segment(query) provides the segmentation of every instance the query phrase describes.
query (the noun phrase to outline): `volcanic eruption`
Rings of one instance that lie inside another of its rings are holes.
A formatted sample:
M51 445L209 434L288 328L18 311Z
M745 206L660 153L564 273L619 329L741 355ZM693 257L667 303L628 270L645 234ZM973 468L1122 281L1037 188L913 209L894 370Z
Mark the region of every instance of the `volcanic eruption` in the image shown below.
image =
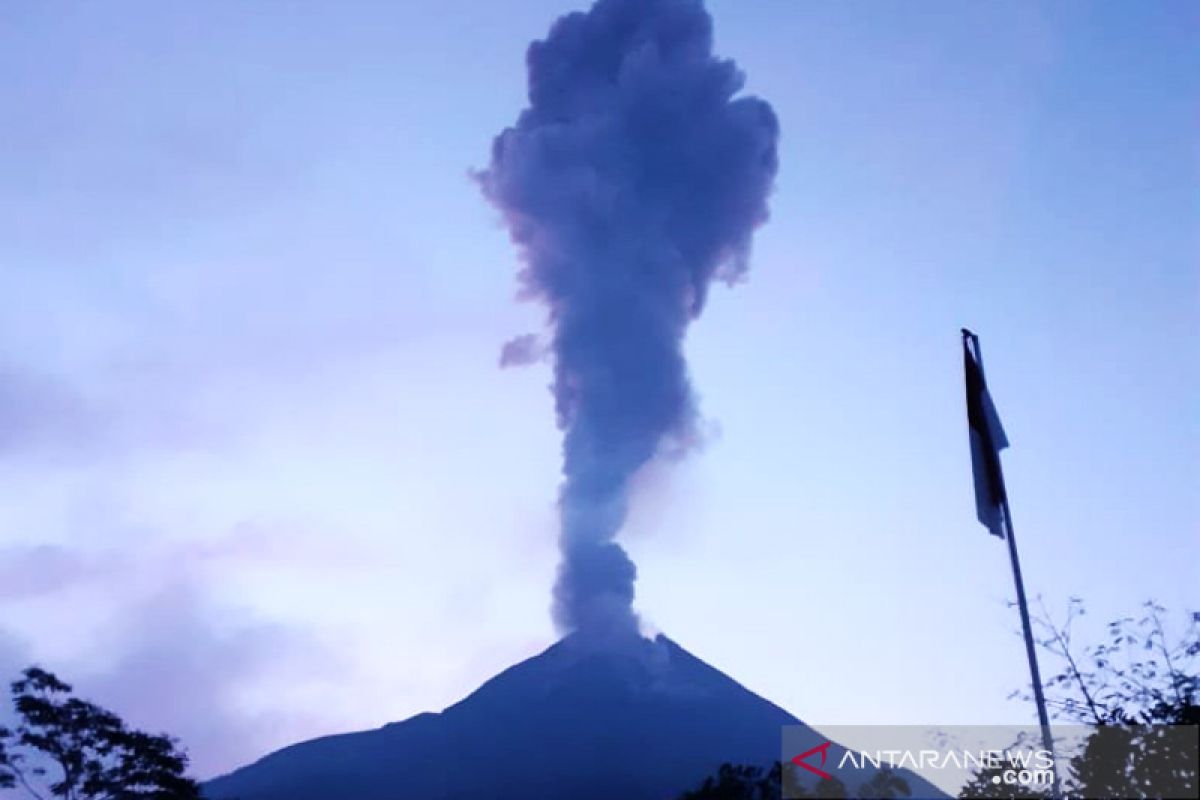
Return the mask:
M746 273L752 232L767 219L767 200L777 168L778 122L769 104L741 94L745 78L732 61L714 57L711 19L699 0L599 0L589 11L565 15L527 52L528 106L493 142L490 165L477 176L486 198L500 210L524 265L519 277L523 296L544 302L552 331L553 385L558 424L563 433L563 478L559 499L561 564L554 592L553 618L562 633L603 634L637 631L633 604L636 567L616 539L628 512L631 485L641 468L667 448L678 453L696 440L697 408L681 346L688 326L702 312L713 279L734 283Z
M554 619L564 638L542 653L508 669L441 714L424 714L374 730L296 744L209 784L209 796L262 800L383 800L401 795L416 800L488 797L498 800L668 800L727 761L763 764L779 759L781 727L801 722L664 638L642 639L633 607L636 568L617 540L640 468L666 452L685 450L697 440L697 409L682 348L689 323L701 314L712 281L734 282L746 273L752 233L767 217L767 201L777 168L778 123L768 103L739 94L745 81L733 62L713 56L712 23L700 0L598 0L588 12L564 15L527 53L529 106L494 141L489 166L476 175L485 197L501 212L524 265L519 275L523 296L545 304L552 333L547 347L528 333L511 341L500 353L501 366L530 363L547 349L554 363L553 391L563 440L563 479L558 500L562 559L554 592Z

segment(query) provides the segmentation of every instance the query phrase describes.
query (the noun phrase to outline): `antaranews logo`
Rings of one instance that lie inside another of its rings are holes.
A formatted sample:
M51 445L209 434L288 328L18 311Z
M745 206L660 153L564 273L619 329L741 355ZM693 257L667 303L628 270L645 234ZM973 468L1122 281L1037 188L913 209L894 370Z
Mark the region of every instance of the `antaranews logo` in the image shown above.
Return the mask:
M1066 725L1055 726L1055 751L1043 747L1039 728L1024 726L821 726L818 731L801 725L783 727L783 798L812 797L814 788L821 797L860 797L957 798L1013 797L1044 798L1054 795L1057 778L1062 791L1083 797L1150 797L1200 800L1200 727L1194 725L1128 726L1119 730ZM1113 770L1113 764L1135 765L1127 770Z
M831 779L832 775L822 769L820 769L808 762L807 759L815 755L819 754L820 758L820 763L823 767L826 762L829 748L833 742L826 740L825 742L809 749L791 759L791 763L808 771L818 776L823 779Z

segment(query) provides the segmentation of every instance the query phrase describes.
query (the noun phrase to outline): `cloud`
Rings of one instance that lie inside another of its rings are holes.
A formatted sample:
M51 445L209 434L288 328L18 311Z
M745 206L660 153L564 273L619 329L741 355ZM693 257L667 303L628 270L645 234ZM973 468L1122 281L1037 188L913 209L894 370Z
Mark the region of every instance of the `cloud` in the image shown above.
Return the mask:
M74 446L87 441L96 433L99 421L93 408L71 386L55 377L0 362L0 457L18 451L39 447L62 445Z
M119 559L109 554L89 555L57 545L13 545L0 549L0 602L32 598L50 595L81 583L110 575L119 568Z
M41 664L74 685L79 695L113 710L137 727L176 736L192 755L194 773L207 778L245 763L248 758L329 729L339 715L318 706L304 706L304 697L344 679L345 659L305 627L277 622L222 603L206 577L238 564L292 559L307 562L324 557L324 550L283 552L284 534L248 524L237 526L227 537L207 542L144 542L142 546L99 551L55 545L13 545L0 549L0 609L13 616L11 628L0 628L0 683L11 679L32 662ZM79 622L83 615L97 623Z
M117 366L99 376L71 375L0 360L0 459L23 459L31 467L38 462L76 466L145 449L182 451L211 448L228 436L228 424L206 420L196 402L197 389L175 375L158 373L146 367Z
M29 653L29 647L27 642L10 632L0 628L0 677L16 676L19 671L28 665ZM8 710L6 705L0 713L0 719L6 718Z
M295 711L262 706L255 690L273 684L332 678L339 674L340 659L303 628L255 619L245 613L220 608L199 584L186 580L170 584L126 611L100 649L88 662L110 661L103 671L79 676L76 688L140 727L177 736L193 756L193 772L206 778L244 764L249 753L262 753L323 729L327 717L318 709Z

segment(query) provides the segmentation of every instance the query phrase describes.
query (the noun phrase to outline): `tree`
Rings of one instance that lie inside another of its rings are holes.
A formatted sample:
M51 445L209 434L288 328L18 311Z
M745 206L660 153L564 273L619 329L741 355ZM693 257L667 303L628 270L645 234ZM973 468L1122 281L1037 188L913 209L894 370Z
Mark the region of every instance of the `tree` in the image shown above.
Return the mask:
M200 800L199 784L185 775L189 760L173 739L164 735L154 735L129 728L117 715L94 704L74 697L72 687L44 669L30 666L10 688L18 723L14 729L0 728L0 788L20 788L35 800L57 797L66 800Z
M1061 659L1062 670L1045 681L1047 704L1054 717L1079 724L1110 725L1195 724L1200 720L1200 613L1190 612L1184 632L1174 641L1168 641L1163 621L1168 611L1150 600L1144 603L1140 617L1125 616L1108 624L1108 641L1092 646L1080 647L1072 641L1072 623L1087 613L1080 598L1070 598L1064 623L1056 624L1043 606L1034 621L1042 632L1039 646Z
M1164 623L1166 609L1152 602L1144 602L1140 616L1120 618L1108 624L1108 642L1080 649L1071 642L1071 622L1086 613L1082 601L1072 597L1064 624L1055 626L1043 607L1038 624L1046 633L1042 646L1059 656L1065 667L1048 681L1058 717L1096 727L1080 752L1069 761L1073 792L1087 796L1195 796L1197 787L1197 752L1170 726L1200 724L1200 614L1191 613L1185 630L1179 638L1169 641Z
M852 797L844 783L835 777L820 780L810 788L805 786L793 764L777 762L768 770L756 766L723 764L715 775L705 779L699 787L680 796L679 800L777 800L781 797L794 798L817 798L834 800ZM912 794L906 781L889 770L879 770L873 778L859 787L855 797L888 800L895 798L907 798Z
M911 790L906 781L889 768L883 768L876 772L872 778L859 786L856 796L859 800L897 800L911 796Z
M1039 790L1035 788L1006 785L1000 781L1004 770L998 768L981 770L975 773L969 781L960 789L958 797L974 800L1050 800L1053 793L1049 790Z
M699 787L682 795L680 800L766 800L779 797L779 767L778 762L769 772L758 766L744 765L737 765L726 763L721 765L716 775L707 777Z
M1039 646L1059 659L1061 669L1043 683L1048 709L1056 719L1093 728L1080 749L1067 762L1068 769L1060 777L1069 796L1096 797L1165 797L1195 796L1198 786L1196 765L1200 759L1193 743L1172 726L1200 724L1200 614L1190 612L1183 635L1171 641L1166 634L1166 609L1152 602L1145 603L1140 617L1127 616L1107 624L1107 642L1081 647L1073 639L1072 624L1087 613L1081 599L1071 598L1064 622L1056 623L1043 606L1034 620L1040 630ZM989 785L994 776L980 772L960 791L960 797L1021 797L1010 787ZM1029 789L1017 790L1029 797Z

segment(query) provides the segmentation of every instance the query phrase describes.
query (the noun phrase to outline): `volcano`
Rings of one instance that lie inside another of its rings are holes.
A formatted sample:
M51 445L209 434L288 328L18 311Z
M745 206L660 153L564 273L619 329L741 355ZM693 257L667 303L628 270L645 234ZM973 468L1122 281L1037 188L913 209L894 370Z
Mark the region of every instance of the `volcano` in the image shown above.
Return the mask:
M662 635L652 640L635 636L600 643L575 634L492 678L465 699L439 713L425 713L375 730L325 737L288 747L205 785L205 796L217 800L456 800L461 797L500 800L670 800L703 780L725 762L766 765L780 759L782 726L803 724L788 712L753 693Z

